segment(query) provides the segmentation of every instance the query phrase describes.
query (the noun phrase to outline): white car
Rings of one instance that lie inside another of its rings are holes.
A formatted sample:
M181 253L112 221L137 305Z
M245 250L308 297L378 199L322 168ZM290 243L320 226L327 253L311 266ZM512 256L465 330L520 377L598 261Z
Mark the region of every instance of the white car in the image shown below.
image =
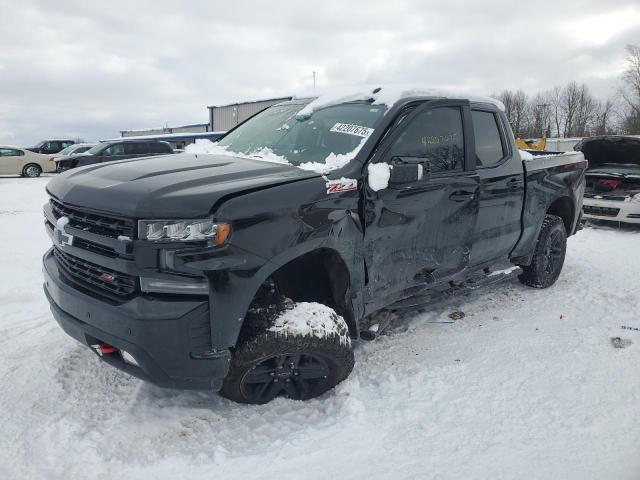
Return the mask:
M56 162L56 160L66 156L84 153L97 144L95 143L76 143L65 148L61 151L51 157L52 161Z
M19 175L27 177L37 177L42 173L50 173L55 172L56 164L50 160L50 156L33 152L20 147L0 145L0 175Z
M640 137L620 136L602 136L584 139L576 148L581 150L589 163L589 168L586 173L586 186L583 205L583 214L586 219L605 220L620 222L640 224Z

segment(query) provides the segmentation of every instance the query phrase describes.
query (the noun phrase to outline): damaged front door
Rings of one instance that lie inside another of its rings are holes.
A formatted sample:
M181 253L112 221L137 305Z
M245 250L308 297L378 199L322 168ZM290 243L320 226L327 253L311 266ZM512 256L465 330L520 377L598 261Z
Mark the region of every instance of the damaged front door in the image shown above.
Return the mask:
M469 168L469 139L464 136L464 125L469 122L468 104L449 101L433 101L398 119L399 123L371 160L365 198L365 259L368 275L366 309L369 313L422 288L444 281L468 266L478 208L479 179L473 168ZM380 183L379 172L388 169L387 164L391 168L388 186Z

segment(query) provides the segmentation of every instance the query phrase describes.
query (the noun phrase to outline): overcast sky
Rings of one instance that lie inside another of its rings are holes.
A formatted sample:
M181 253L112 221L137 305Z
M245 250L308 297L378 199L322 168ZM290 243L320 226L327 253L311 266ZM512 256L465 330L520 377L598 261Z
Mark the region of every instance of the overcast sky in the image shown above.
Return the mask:
M447 0L288 1L142 1L0 0L0 142L28 146L43 138L74 137L95 140L118 136L120 130L208 122L207 105L293 94L311 88L314 69L320 87L346 84L395 82L463 88L481 94L521 88L530 93L572 80L584 81L598 97L613 93L624 66L625 44L640 43L640 2L623 0L540 1L526 4L501 0L478 2Z

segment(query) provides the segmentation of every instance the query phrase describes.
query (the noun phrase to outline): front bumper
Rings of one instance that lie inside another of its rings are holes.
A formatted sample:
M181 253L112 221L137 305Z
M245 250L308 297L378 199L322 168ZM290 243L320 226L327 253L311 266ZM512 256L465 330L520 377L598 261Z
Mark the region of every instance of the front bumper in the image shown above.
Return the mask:
M126 363L119 352L99 357L108 363L132 375L160 386L173 388L218 390L228 370L230 358L230 351L208 351L206 355L202 355L202 343L211 340L209 301L200 299L167 299L150 296L139 295L122 304L113 305L77 290L67 283L59 271L51 249L43 257L44 289L54 317L66 333L87 346L102 342L128 352L136 359L139 367ZM194 358L194 352L198 352L198 358Z
M588 219L604 220L629 223L640 224L640 202L626 201L616 201L600 199L585 198L583 204L583 209L584 217Z

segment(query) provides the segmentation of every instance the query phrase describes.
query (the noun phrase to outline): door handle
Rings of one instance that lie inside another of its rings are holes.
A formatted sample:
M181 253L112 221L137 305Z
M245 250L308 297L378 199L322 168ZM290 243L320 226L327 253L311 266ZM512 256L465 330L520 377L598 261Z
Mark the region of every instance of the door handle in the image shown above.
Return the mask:
M450 194L449 199L453 201L460 202L472 199L475 197L475 192L472 192L461 190L460 191L456 191Z
M516 190L522 187L523 185L523 181L515 178L512 178L507 182L508 186L508 188L512 190Z

